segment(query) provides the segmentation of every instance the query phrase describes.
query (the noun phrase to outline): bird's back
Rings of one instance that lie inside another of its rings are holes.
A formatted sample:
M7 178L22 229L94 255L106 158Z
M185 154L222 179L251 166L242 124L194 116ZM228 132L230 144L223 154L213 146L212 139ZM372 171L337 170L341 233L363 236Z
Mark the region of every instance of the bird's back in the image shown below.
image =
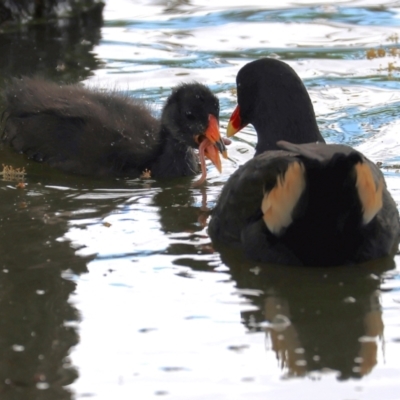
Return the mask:
M68 172L96 176L119 175L123 176L139 174L156 156L159 149L159 123L144 104L127 96L120 95L115 92L104 92L86 89L79 85L60 85L39 79L25 78L21 80L14 80L5 90L6 109L4 114L5 122L2 140L12 146L16 151L27 154L30 158L40 161L44 161L53 166Z
M391 251L399 237L399 216L396 206L387 189L381 171L360 153L348 146L317 143L297 145L286 142L278 142L283 150L266 152L249 161L234 174L225 185L210 222L209 233L214 242L228 243L239 242L250 258L263 261L291 264L316 265L334 265L364 261L385 256Z

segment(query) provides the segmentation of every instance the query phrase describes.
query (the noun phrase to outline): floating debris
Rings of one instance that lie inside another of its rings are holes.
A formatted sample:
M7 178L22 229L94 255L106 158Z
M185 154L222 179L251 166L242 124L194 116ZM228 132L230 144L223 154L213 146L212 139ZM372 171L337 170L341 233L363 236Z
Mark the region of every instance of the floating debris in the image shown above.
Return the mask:
M139 177L142 179L150 179L151 177L151 170L146 169L141 173L143 174Z
M0 173L5 181L22 181L24 180L26 173L25 168L15 168L9 165L2 164L3 168L3 169ZM22 189L25 186L23 185ZM23 184L23 182L19 183Z
M397 33L390 35L387 39L387 41L392 43L394 43L383 48L382 46L377 49L370 49L366 50L366 58L370 60L378 58L389 57L397 58L400 57L400 49L398 46L399 37ZM394 79L394 73L400 71L400 67L396 66L396 60L388 61L387 66L382 66L377 70L380 72L387 72L388 76L390 80Z
M386 50L382 48L377 49L379 50L371 49L370 49L366 51L366 55L367 59L372 59L376 58L383 57L386 55Z

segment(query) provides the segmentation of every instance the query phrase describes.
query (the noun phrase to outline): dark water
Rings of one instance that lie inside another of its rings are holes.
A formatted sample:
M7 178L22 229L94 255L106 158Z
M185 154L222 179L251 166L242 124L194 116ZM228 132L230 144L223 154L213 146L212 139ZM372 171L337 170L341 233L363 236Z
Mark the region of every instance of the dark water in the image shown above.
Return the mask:
M361 268L319 269L273 267L260 269L233 251L214 253L207 232L207 219L224 182L235 169L253 155L255 136L250 127L236 137L229 149L230 160L224 162L221 175L210 165L207 184L200 188L190 188L191 178L167 182L114 180L104 181L66 175L32 162L4 147L0 151L2 163L26 168L25 188L17 188L14 181L0 180L0 246L1 250L0 289L0 399L148 399L161 397L171 399L326 399L331 400L398 399L400 391L399 258L379 261ZM120 0L107 2L102 19L96 12L71 19L18 27L6 26L0 34L0 86L11 76L38 74L51 79L119 89L148 100L158 110L173 86L182 81L198 80L210 86L220 98L222 132L235 105L234 82L239 67L260 56L276 56L290 63L302 77L312 97L321 129L328 141L356 145L371 158L382 163L387 182L396 202L400 202L398 118L400 103L399 62L400 2L355 1L330 3L248 2L169 1L134 1ZM385 49L385 56L368 59L367 50Z

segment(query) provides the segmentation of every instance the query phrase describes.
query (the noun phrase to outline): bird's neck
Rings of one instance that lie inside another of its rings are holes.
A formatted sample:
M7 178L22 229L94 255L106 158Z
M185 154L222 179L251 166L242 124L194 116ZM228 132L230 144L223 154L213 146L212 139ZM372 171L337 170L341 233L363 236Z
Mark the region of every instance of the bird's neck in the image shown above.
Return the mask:
M153 175L159 177L171 178L183 176L192 176L198 172L198 164L197 157L192 148L176 139L172 135L164 133L164 143L159 156L155 162L152 168Z
M258 139L256 149L256 155L268 150L275 150L280 148L275 144L280 140L284 140L289 142L298 144L316 142L325 142L321 134L317 125L314 112L311 103L309 108L301 108L297 105L290 110L283 109L279 109L276 104L270 104L259 107L257 111L257 118L253 121L253 125L257 133Z

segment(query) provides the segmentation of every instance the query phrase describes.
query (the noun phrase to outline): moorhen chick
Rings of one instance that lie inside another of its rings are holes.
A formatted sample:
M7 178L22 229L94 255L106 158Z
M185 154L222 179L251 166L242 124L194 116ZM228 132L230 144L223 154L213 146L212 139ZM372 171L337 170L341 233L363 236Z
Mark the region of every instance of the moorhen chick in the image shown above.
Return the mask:
M99 177L139 177L144 171L148 171L152 178L172 178L197 174L199 170L199 161L194 149L199 149L202 172L201 184L206 175L204 154L221 170L219 151L225 155L226 150L219 133L219 101L207 87L199 83L188 83L182 84L173 89L164 106L160 120L155 118L150 107L145 105L143 101L113 92L103 92L97 89L88 89L78 84L62 85L36 78L24 78L20 80L15 79L6 87L4 95L6 104L5 121L2 140L13 147L18 152L26 154L30 159L47 163L51 166L66 172Z

